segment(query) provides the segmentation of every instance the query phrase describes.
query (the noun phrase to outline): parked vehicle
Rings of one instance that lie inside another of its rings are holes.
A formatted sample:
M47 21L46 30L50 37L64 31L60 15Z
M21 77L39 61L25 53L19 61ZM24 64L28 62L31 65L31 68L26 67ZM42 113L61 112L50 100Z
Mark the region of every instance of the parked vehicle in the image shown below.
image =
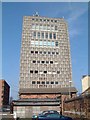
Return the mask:
M38 116L34 115L32 118L32 120L72 120L72 118L66 116L60 115L57 111L51 110L47 111L44 111L40 114Z

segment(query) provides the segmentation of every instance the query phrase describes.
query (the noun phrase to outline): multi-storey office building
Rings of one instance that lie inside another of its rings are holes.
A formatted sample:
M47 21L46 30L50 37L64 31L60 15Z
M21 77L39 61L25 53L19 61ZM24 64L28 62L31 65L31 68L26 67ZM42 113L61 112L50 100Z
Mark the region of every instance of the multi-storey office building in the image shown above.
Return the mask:
M26 118L30 118L33 114L37 114L43 111L48 110L55 110L60 111L60 107L62 112L63 111L63 107L61 104L64 99L64 98L75 95L77 91L76 90L72 85L72 74L71 70L70 51L70 47L68 34L68 30L66 21L62 18L53 18L41 17L38 15L34 15L36 16L24 16L23 20L22 41L21 50L20 71L20 76L19 93L20 99L12 102L14 106L12 111L16 112L16 113L18 117Z
M62 18L53 18L41 17L38 15L34 16L24 16L23 21L22 43L21 50L20 72L20 89L35 88L50 88L69 87L73 84L69 81L72 81L71 62L70 59L70 46L69 42L68 31L67 22Z

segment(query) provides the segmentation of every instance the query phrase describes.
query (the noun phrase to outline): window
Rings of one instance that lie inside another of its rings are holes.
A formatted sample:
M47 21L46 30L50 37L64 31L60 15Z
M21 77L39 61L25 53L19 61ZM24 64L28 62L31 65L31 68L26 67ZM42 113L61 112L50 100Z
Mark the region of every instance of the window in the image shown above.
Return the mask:
M57 71L57 74L61 73L59 72L61 71Z
M37 61L37 63L40 63L40 61Z
M38 54L38 51L35 51L35 54Z
M36 32L34 32L33 35L34 38L36 38Z
M52 39L52 33L50 33L49 36L50 39Z
M45 36L45 38L48 38L48 33L46 33Z
M42 19L39 20L42 21Z
M47 41L44 41L44 46L48 45L47 44Z
M40 46L44 45L43 44L42 40L41 42L40 40Z
M52 52L52 54L55 54L55 52Z
M50 21L53 22L53 20Z
M38 19L35 20L38 21Z
M47 53L50 54L50 52Z
M46 51L44 51L44 54L46 54Z
M43 20L46 21L46 19Z
M55 84L58 84L58 81L55 81Z
M31 53L34 53L34 51L31 51Z
M59 41L55 42L55 45L58 46L58 42Z
M31 41L31 45L34 45L34 41Z
M36 71L35 69L35 73L38 73L37 69Z
M57 22L57 20L54 21Z
M38 41L35 41L35 45L38 46L39 45Z
M32 29L35 29L35 25L33 23L32 25Z
M47 73L47 71L44 71L44 73Z
M57 30L57 26L55 26L55 30Z
M38 38L40 38L40 32L38 32Z
M51 83L52 84L54 84L53 80Z
M56 34L54 32L53 37L55 40L56 38Z
M59 54L57 51L56 54Z
M50 61L51 64L53 64L53 61Z
M50 30L50 26L48 24L47 29L48 30Z
M45 84L44 80L43 82L42 80L42 84Z
M42 33L41 36L41 38L44 38L44 33Z
M49 84L49 81L46 81L46 84Z
M48 41L48 46L51 46L51 42Z
M43 63L45 63L45 61L40 61Z
M49 22L49 19L46 20Z
M30 70L30 73L33 73L33 70Z
M33 63L36 63L35 59L34 61L33 59Z
M40 84L40 81L37 81L37 84Z
M56 46L55 45L55 42L52 42L52 47Z
M49 61L46 61L46 63L49 63Z
M32 81L32 84L35 84L35 81Z
M38 52L41 54L42 54L42 51Z
M36 29L38 30L39 29L39 25L36 24Z

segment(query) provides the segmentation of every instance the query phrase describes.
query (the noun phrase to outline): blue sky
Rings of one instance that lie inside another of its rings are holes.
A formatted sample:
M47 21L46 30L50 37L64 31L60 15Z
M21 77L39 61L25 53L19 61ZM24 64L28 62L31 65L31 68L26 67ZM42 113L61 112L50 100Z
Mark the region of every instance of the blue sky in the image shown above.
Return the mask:
M11 97L12 95L14 99L17 99L18 93L19 76L20 60L20 50L21 44L22 24L22 20L23 16L31 15L32 16L37 10L40 16L54 17L58 17L62 18L64 15L64 17L68 22L69 32L71 51L71 56L72 68L73 80L75 87L79 90L77 91L81 92L81 81L82 75L88 74L88 3L77 2L73 3L71 2L67 2L61 3L63 2L55 3L51 2L41 3L40 2L36 3L28 2L30 3L22 2L18 2L12 3L6 2L8 3L3 3L2 8L2 49L3 47L2 52L3 53L2 58L3 62L2 67L3 67L2 72L3 70L2 78L6 80L9 84L11 87Z

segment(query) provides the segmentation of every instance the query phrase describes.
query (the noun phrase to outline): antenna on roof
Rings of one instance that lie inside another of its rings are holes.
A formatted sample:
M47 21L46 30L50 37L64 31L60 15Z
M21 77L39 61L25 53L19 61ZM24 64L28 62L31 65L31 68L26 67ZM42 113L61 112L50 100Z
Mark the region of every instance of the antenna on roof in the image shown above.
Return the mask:
M34 12L36 13L32 16L39 16L38 12Z

